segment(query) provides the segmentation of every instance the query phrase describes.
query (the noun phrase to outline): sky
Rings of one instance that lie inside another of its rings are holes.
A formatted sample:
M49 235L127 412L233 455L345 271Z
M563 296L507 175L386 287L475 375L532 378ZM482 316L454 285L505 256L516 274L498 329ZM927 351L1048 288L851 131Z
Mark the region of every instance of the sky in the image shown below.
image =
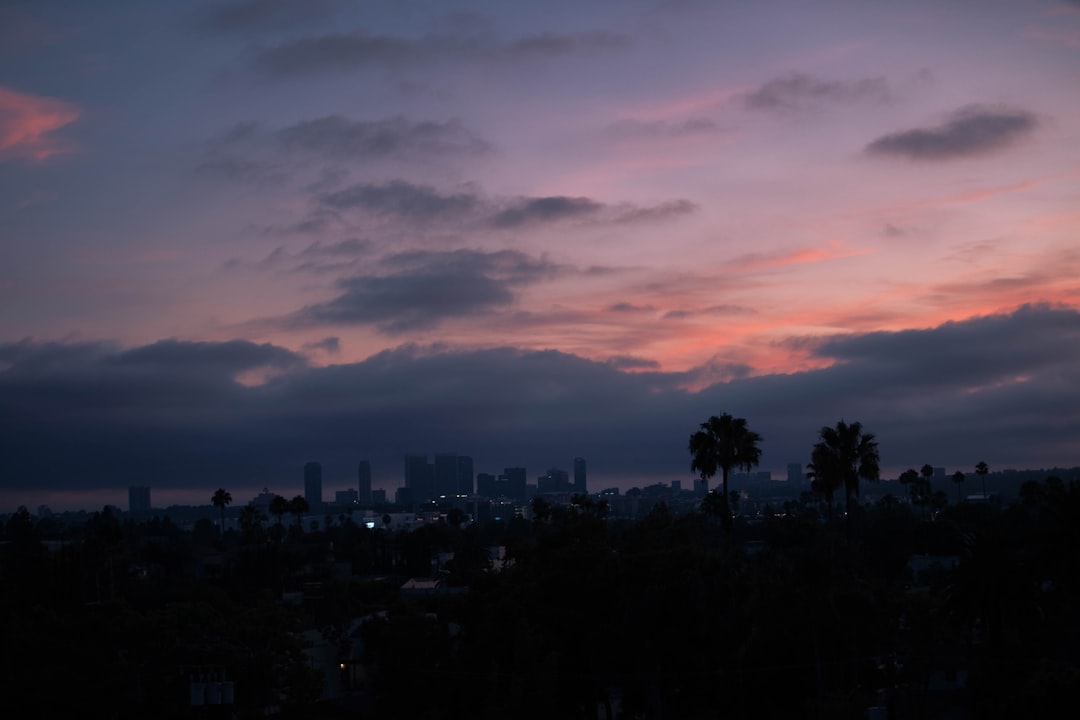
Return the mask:
M691 480L687 438L708 416L729 411L763 436L761 468L782 478L788 462L806 463L821 426L856 420L876 435L886 476L930 462L949 471L1080 465L1080 3L1074 0L840 1L549 0L545 3L300 0L209 2L9 0L0 6L0 506L125 504L127 485L150 485L154 501L207 495L220 484L242 502L264 486L286 496L301 491L304 462L323 462L325 494L354 485L358 461L371 460L376 488L402 485L404 453L452 451L473 456L478 473L525 465L531 478L585 456L591 488Z

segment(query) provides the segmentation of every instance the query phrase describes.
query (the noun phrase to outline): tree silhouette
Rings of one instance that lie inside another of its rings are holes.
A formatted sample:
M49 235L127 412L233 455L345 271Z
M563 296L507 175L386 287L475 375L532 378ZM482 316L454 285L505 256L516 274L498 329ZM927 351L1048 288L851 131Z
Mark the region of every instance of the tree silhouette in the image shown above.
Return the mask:
M920 470L919 493L920 503L925 507L931 506L933 494L931 482L934 472L933 466L929 464L924 464Z
M241 509L238 520L238 522L244 541L251 543L258 542L263 537L263 529L262 524L266 519L255 505L250 503Z
M731 468L742 468L748 471L760 463L762 436L749 429L745 418L735 418L727 413L712 417L700 425L700 429L690 436L688 448L692 458L690 469L699 473L707 491L708 479L721 472L722 482L723 521L725 530L730 530L731 520L728 480Z
M988 465L983 461L981 461L976 464L975 469L976 474L980 477L982 484L982 492L983 500L986 501L987 499L986 493L985 478L989 471Z
M272 499L269 505L269 512L277 518L277 523L280 525L284 515L290 512L289 501L281 495L275 495Z
M841 419L834 427L824 426L820 432L820 440L814 447L809 467L812 475L823 492L830 498L835 490L843 486L845 494L845 507L849 517L853 509L853 500L859 496L859 480L876 481L880 479L880 459L875 434L864 432L860 422L847 423Z
M229 492L222 488L218 488L212 496L212 502L213 506L219 508L221 513L221 524L220 528L222 536L224 533L224 514L226 506L232 503L232 497Z
M288 511L295 516L297 528L301 528L301 522L303 515L310 511L310 506L304 495L296 495L293 499L288 501Z
M714 490L707 493L701 502L700 507L702 513L711 518L722 518L727 508L720 494Z
M906 489L909 503L915 504L915 492L919 477L918 472L911 467L900 474L899 481Z
M965 476L963 472L958 470L952 476L952 481L956 484L957 492L957 505L961 504L961 485L965 480Z

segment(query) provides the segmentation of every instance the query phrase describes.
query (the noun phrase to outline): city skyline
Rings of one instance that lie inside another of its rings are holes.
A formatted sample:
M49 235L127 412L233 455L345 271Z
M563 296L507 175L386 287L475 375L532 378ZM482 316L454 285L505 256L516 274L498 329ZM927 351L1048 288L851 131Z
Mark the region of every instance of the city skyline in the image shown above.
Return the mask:
M475 473L525 466L531 476L586 456L592 487L678 480L691 487L687 438L709 416L730 412L762 435L762 467L780 477L789 463L806 463L820 428L846 418L877 434L886 475L926 463L967 472L980 460L995 468L1071 467L1080 462L1080 75L1080 4L1072 0L856 3L624 1L556 2L530 7L473 1L350 4L333 0L168 2L42 0L4 4L0 17L0 510L31 496L123 498L129 486L153 487L154 497L296 485L306 461L323 463L325 487L356 487L359 461L368 460L374 487L393 488L406 454L456 448L476 459Z

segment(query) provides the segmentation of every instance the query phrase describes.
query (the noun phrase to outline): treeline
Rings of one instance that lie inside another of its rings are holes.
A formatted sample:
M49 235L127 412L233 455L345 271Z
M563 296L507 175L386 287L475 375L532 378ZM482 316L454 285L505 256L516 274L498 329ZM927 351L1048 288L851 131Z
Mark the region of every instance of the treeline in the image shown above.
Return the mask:
M1080 621L1074 611L1080 598L1080 488L1053 479L1025 486L1021 501L1002 510L986 505L950 507L931 522L891 496L871 508L853 504L850 517L832 517L816 503L790 503L756 524L737 517L729 534L716 519L696 513L674 518L660 505L641 523L605 523L601 509L589 503L539 512L528 539L514 547L509 568L481 577L467 603L445 605L439 621L459 623L463 631L454 643L431 644L442 656L408 642L415 629L381 646L383 717L392 717L392 699L424 685L424 717L604 717L618 707L624 717L654 718L773 717L865 718L868 707L881 707L889 718L923 718L954 711L968 717L1041 717L1080 691ZM392 618L388 633L416 625L415 614ZM917 571L910 560L928 554L942 559Z
M759 520L696 512L676 517L660 504L641 522L610 521L603 503L580 496L571 507L536 502L532 519L469 525L461 513L409 533L359 526L343 515L306 532L299 524L255 518L226 534L206 520L187 533L163 518L135 525L102 511L83 527L59 530L21 510L3 527L0 603L6 707L22 718L90 712L111 717L188 717L186 673L206 668L236 682L236 716L259 717L272 708L296 717L661 718L765 717L864 718L868 707L881 707L888 717L1041 718L1077 697L1080 678L1080 487L1050 478L1025 484L1018 500L1007 506L959 504L931 516L889 495L872 507L853 502L846 514L811 498L772 508ZM364 702L351 710L318 701L325 679L303 657L299 631L317 628L365 665ZM408 576L436 576L441 586L469 590L404 600L396 589ZM281 603L283 593L318 585L318 598L296 606ZM505 547L505 561L492 563L490 545ZM453 560L439 567L431 562L439 552L453 552ZM351 620L369 618L354 635ZM46 549L58 534L64 544Z

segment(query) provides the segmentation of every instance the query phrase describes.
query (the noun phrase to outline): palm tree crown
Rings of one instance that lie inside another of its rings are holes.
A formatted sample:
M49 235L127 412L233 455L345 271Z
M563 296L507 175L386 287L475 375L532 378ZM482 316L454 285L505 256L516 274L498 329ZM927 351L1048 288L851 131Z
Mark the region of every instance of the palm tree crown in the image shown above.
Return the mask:
M864 432L861 423L855 422L849 424L842 419L834 427L824 426L820 432L820 440L814 447L808 475L814 479L815 487L830 500L834 491L843 486L845 492L846 510L851 513L853 500L859 496L859 480L876 481L880 479L880 460L877 443L873 433Z
M728 501L728 477L731 469L738 468L749 470L760 463L762 437L756 432L749 430L746 420L725 413L720 416L712 416L700 425L700 429L690 436L688 448L691 455L691 470L699 473L707 488L708 479L721 472L723 489L722 500L726 509ZM730 524L730 514L725 511L725 525Z
M224 533L224 515L225 507L232 502L232 497L229 492L222 488L218 488L212 496L212 502L213 506L219 508L221 512L221 532Z

